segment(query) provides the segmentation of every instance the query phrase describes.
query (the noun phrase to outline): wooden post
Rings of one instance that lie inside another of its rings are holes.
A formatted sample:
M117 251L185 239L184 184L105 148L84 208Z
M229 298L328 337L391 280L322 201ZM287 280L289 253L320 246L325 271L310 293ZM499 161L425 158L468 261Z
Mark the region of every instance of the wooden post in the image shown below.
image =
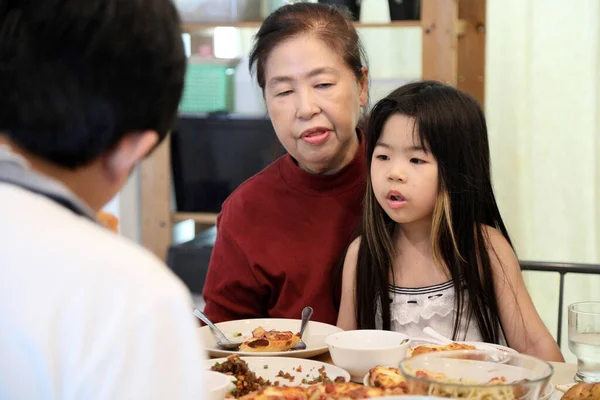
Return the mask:
M456 86L457 80L457 51L459 26L458 19L458 0L421 0L422 50L422 78L425 80L435 80Z
M142 245L162 260L166 261L167 251L172 239L171 206L171 180L170 141L168 136L151 156L142 162L140 171L141 183L141 216L142 230L141 235Z
M485 64L486 20L486 0L459 0L459 7L458 16L460 21L464 23L464 28L462 33L458 39L458 72L457 87L475 97L483 108L485 97Z
M475 97L483 107L484 99L485 75L485 42L486 0L422 0L421 21L423 31L422 78L437 80L453 85Z

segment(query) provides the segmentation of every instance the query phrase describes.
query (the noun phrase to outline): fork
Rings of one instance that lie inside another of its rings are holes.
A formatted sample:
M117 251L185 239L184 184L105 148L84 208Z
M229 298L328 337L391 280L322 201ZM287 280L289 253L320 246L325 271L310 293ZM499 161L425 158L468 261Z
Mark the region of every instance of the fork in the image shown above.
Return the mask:
M214 335L218 337L217 344L221 348L229 350L238 350L242 342L236 342L228 339L222 331L214 325L206 315L198 309L194 309L193 314L202 321L208 325Z
M305 343L302 339L302 337L309 321L313 313L313 309L309 306L308 306L303 309L302 314L302 319L300 331L300 342L295 345L291 350L305 350L307 347Z

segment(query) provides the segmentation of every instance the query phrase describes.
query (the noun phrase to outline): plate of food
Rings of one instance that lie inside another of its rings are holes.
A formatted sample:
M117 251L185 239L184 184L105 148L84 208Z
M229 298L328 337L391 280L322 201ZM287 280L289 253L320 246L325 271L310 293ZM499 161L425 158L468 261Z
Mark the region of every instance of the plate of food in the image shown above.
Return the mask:
M266 387L305 387L322 384L348 382L350 377L347 371L333 365L311 360L281 357L241 357L237 354L224 358L207 360L206 365L210 370L231 376L233 381L236 386L231 396L238 398Z
M299 399L316 399L339 400L372 398L391 399L397 399L397 392L381 388L365 386L347 381L351 378L348 373L339 367L320 362L295 358L273 357L239 357L239 355L232 355L226 358L207 360L206 365L210 370L230 376L236 387L225 397L246 400ZM432 400L436 398L428 396L403 396L400 400Z
M310 358L327 352L328 348L324 339L331 334L342 331L339 327L314 321L309 321L301 340L306 344L306 348L302 350L294 350L294 346L300 341L299 332L301 323L301 319L282 319L270 318L268 319L249 319L224 322L215 324L225 335L228 339L239 342L243 342L239 350L227 350L217 346L217 341L208 326L200 327L200 334L207 352L213 357L226 357L233 354L244 356L273 356L303 358Z
M372 387L366 387L360 384L351 382L340 382L334 383L313 385L306 387L280 387L268 386L244 396L239 399L244 400L260 400L291 399L300 400L304 399L311 400L345 400L358 399L377 398L383 400L432 400L440 398L429 396L424 396L400 395L396 396L387 394L384 389Z

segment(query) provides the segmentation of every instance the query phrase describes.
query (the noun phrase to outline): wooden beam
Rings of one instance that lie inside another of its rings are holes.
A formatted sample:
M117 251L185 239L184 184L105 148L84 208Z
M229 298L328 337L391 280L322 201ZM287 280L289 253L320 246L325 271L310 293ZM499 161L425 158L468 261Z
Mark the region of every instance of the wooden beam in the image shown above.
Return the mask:
M457 66L457 87L475 97L483 108L485 97L485 54L486 48L485 44L486 40L486 0L459 0L458 16L464 23L463 33L458 37Z
M141 189L141 216L142 230L141 235L142 245L162 260L166 260L167 251L172 239L171 208L171 182L170 141L168 136L151 156L142 162L140 171Z
M426 80L435 80L447 83L455 86L457 82L457 52L458 34L460 28L458 18L458 0L421 0L422 48L422 78Z
M217 213L189 213L180 212L172 214L172 222L180 222L188 220L192 220L198 224L215 225L217 218L219 214Z

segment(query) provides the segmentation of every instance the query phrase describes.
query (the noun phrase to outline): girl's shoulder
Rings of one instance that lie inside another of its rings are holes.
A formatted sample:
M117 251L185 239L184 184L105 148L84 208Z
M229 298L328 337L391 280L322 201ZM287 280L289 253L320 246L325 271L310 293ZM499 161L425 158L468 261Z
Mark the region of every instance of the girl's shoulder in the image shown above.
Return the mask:
M356 270L361 239L361 236L356 237L348 246L345 253L344 262L344 271L347 271L348 273L352 273Z
M496 252L505 252L510 249L511 254L513 251L512 247L501 231L493 227L488 225L482 224L482 232L484 236L484 240L486 241L486 246L488 250L492 250Z
M518 262L513 247L502 233L502 232L495 228L487 225L482 225L482 230L490 261L493 268L497 267L518 266Z
M358 236L352 241L348 247L347 254L352 254L356 257L358 254L359 249L362 238L362 236Z

